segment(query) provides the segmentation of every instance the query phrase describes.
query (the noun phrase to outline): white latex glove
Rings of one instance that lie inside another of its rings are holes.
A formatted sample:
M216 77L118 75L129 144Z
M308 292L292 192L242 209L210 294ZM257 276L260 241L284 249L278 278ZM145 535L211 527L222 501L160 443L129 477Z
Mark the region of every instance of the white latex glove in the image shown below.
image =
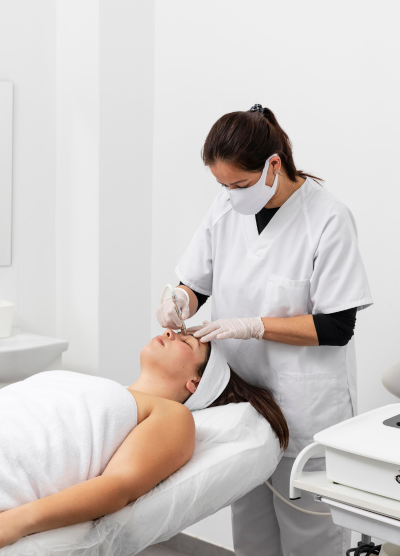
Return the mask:
M215 339L226 339L231 338L247 340L251 338L262 340L265 329L264 330L264 325L260 317L256 317L254 318L242 318L220 319L212 322L208 321L204 321L202 325L189 328L187 332L197 338L201 338L201 342L208 342Z
M163 328L180 329L182 326L182 321L178 316L174 302L171 296L170 290L165 296L162 301L156 312L156 316L159 323ZM176 287L175 292L178 299L178 304L182 312L182 320L186 320L190 316L189 303L189 296L187 292L181 288Z

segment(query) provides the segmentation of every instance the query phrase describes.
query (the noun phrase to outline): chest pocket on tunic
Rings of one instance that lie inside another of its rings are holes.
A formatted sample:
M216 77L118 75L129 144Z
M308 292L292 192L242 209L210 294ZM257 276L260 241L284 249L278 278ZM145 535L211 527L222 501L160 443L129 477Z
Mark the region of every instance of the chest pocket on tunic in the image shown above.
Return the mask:
M272 274L268 274L261 316L270 317L291 317L309 314L310 296L310 280L293 280Z

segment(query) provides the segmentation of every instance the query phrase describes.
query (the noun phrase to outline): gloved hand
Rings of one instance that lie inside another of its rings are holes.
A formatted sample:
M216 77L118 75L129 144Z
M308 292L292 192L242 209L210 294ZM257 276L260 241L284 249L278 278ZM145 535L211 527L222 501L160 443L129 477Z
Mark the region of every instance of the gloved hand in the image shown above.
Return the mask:
M170 290L164 297L165 289L164 290L161 303L156 312L156 316L159 323L163 328L180 329L182 326L182 321L178 316L174 302L172 299ZM178 300L178 304L182 312L182 320L186 320L190 316L189 303L189 296L187 292L181 288L178 287L174 289Z
M208 321L204 321L202 325L189 328L186 332L197 338L201 338L201 342L208 342L214 339L226 339L231 338L247 340L251 338L262 340L265 329L264 330L264 325L260 317L256 317L254 318L242 318L220 319L212 322Z

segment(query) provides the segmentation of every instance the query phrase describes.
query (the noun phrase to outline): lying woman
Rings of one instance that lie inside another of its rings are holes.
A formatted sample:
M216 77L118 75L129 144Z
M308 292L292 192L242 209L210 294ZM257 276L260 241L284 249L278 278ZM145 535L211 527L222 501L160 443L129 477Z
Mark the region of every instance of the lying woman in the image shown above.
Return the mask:
M4 388L0 392L0 548L30 534L92 520L117 511L148 492L186 463L194 451L195 429L191 411L207 407L248 401L269 422L283 451L288 445L288 429L284 416L268 390L251 386L231 370L215 342L203 343L190 335L178 334L168 329L160 336L155 337L142 350L140 356L141 371L139 379L127 388L112 380L69 371L46 371Z

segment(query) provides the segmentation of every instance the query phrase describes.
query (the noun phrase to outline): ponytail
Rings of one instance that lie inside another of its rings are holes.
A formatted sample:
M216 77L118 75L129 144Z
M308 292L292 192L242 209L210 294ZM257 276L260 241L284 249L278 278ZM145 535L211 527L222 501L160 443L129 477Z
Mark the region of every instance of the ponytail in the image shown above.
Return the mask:
M289 440L289 432L286 420L279 406L267 388L251 385L237 374L230 367L230 379L225 389L220 395L209 407L225 405L232 403L248 402L269 422L279 441L280 447L284 450L287 448ZM196 374L201 378L204 372L210 357L211 347L210 343L207 343L208 348L206 356L203 362L199 364L196 370Z
M266 160L275 153L281 158L282 165L289 179L294 182L298 177L303 178L309 177L320 182L323 180L312 175L296 169L293 158L292 145L288 136L279 124L274 114L270 109L261 107L254 111L244 111L228 113L221 117L212 127L206 139L202 152L202 158L205 165L209 166L214 164L219 160L228 162L240 169L251 172L257 172L262 171Z
M231 369L231 377L227 386L220 396L212 403L210 407L225 405L232 403L248 402L269 422L279 441L280 446L283 451L287 448L289 440L289 432L286 420L280 408L270 392L267 388L252 385L248 383Z

